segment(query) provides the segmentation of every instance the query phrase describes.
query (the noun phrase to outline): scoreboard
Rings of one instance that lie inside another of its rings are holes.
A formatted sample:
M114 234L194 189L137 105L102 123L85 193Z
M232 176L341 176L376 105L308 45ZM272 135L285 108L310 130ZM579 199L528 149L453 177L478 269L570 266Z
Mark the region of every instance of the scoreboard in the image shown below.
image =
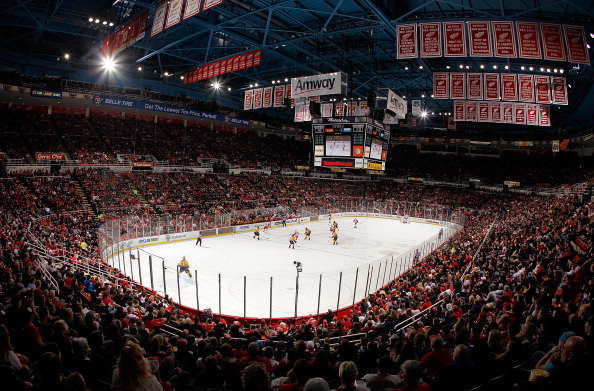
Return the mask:
M342 117L338 118L312 118L312 133L314 160L314 167L364 169L380 171L384 171L390 136L390 132L386 125L368 117Z

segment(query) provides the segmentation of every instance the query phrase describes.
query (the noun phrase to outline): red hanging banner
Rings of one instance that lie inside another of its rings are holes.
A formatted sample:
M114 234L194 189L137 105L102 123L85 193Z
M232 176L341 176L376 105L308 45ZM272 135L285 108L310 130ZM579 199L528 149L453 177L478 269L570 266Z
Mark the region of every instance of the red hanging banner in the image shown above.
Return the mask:
M273 107L282 107L284 102L285 89L285 85L278 85L274 87L274 98Z
M518 75L519 81L519 101L526 102L534 102L535 100L534 83L534 79L533 75Z
M468 87L467 96L468 99L477 100L483 100L483 85L482 81L483 78L481 73L467 73L467 83Z
M500 90L499 73L486 73L484 75L485 95L484 99L489 100L499 100L501 96Z
M489 105L491 122L500 123L502 122L501 109L501 103L499 102L490 102Z
M243 54L238 55L239 59L238 68L238 70L242 70L245 69L246 61L246 55L245 53Z
M445 54L445 57L466 57L467 55L466 41L465 26L465 22L443 22Z
M540 23L541 38L543 45L543 55L544 59L548 60L565 61L565 53L563 40L561 26L557 24Z
M336 116L340 117L344 116L344 111L345 107L344 103L340 102L339 102L335 104L335 110Z
M457 122L465 121L465 101L455 101L454 104L454 120Z
M433 91L434 99L448 99L449 97L448 93L449 87L448 89L449 79L449 73L445 72L440 72L438 73L434 73L434 86Z
M262 107L264 108L268 108L272 106L273 87L265 87L263 91L263 98Z
M254 52L248 52L246 55L246 68L250 68L253 67L253 60Z
M466 99L466 78L464 73L450 73L450 99Z
M563 27L565 35L565 40L567 51L568 61L574 63L590 64L589 54L586 41L584 30L583 26L576 26L564 25Z
M244 96L244 110L251 110L253 105L253 90L246 90Z
M536 103L551 104L550 76L534 76L534 81L536 93Z
M526 124L526 104L524 103L514 103L514 116L513 123L516 124Z
M420 56L429 58L430 57L441 57L442 55L441 22L436 22L434 23L420 23Z
M517 57L517 54L515 38L513 22L502 21L491 22L494 36L495 46L495 57L500 57L513 58Z
M466 121L475 122L477 121L477 110L478 102L474 101L465 101L465 113Z
M490 122L490 109L489 102L483 101L479 102L478 103L478 121L481 122Z
M215 61L215 62L211 64L213 64L213 77L215 77L219 75L220 73L220 63L219 61Z
M254 109L258 109L262 108L262 104L263 90L262 88L257 88L259 89L254 89L253 103L253 107Z
M518 101L517 74L501 74L502 94L502 100L511 101Z
M402 24L397 26L397 58L399 59L414 58L418 57L417 36L417 24Z
M468 28L470 51L470 56L485 57L492 57L493 53L491 37L491 27L489 21L467 21Z
M253 66L256 67L261 65L261 58L262 50L257 50L254 52L253 59Z
M502 122L505 123L513 123L513 119L514 103L508 103L504 102L503 104L502 102Z
M519 51L519 57L524 58L529 58L542 59L542 52L539 37L538 23L534 22L516 22L516 29Z
M538 121L539 105L535 104L527 104L526 120L526 124L529 125L537 126L538 125Z
M539 108L539 126L551 126L550 115L550 106L546 105L540 105Z
M566 78L564 77L551 77L552 97L552 103L560 105L568 105L568 98Z

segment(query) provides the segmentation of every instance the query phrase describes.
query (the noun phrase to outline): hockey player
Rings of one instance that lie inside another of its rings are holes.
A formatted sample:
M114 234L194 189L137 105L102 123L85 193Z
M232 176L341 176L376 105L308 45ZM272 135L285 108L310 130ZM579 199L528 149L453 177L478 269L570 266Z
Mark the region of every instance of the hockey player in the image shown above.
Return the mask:
M200 232L199 231L196 243L196 245L198 245L202 246L202 233Z
M178 275L184 272L189 275L190 278L192 278L192 275L190 271L189 270L189 264L184 255L183 258L178 264Z
M258 238L256 239L260 240L260 227L256 227L256 231L255 229L253 238Z
M332 216L330 213L328 219L328 224L331 225L331 222Z
M299 239L299 233L296 229L294 233L293 234L293 235L297 241L298 237Z
M293 248L294 250L295 246L294 248L297 239L296 239L294 235L293 234L290 238L290 241L289 248Z
M335 229L336 231L340 230L338 228L338 223L335 221L333 221L332 225Z
M271 228L271 222L269 222L264 226L263 231L265 233L267 233L268 229Z
M337 245L338 243L337 244L338 236L336 230L333 233L332 237L333 241L333 245Z
M357 218L356 217L353 221L354 225L354 228L357 228L357 225L359 222Z
M306 227L305 230L305 239L307 240L311 240L310 236L311 234L311 230Z

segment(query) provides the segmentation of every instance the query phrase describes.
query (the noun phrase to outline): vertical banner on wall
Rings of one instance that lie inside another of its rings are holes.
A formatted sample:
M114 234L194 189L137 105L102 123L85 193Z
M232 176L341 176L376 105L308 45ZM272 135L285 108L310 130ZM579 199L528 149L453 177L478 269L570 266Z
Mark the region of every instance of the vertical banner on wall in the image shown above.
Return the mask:
M526 124L526 104L524 103L514 103L514 116L513 123L516 124Z
M526 102L535 102L534 83L534 75L524 75L520 74L522 75L518 75L519 83L519 101Z
M244 96L244 110L251 110L253 106L253 90L246 90Z
M327 117L325 118L332 117L334 104L332 103L325 103L321 104L321 113L322 117Z
M369 108L366 100L362 100L361 102L360 100L357 109L356 116L365 116L369 115Z
M550 115L550 106L546 105L539 105L539 126L551 126Z
M438 72L434 74L434 83L433 94L435 99L449 99L448 89L449 90L448 86L449 82L449 73L445 72Z
M443 22L444 38L444 47L445 57L467 57L465 22Z
M450 99L466 99L466 75L463 73L450 73Z
M574 63L590 64L590 60L583 26L576 26L564 25L563 27L565 35L565 40L567 51L568 61Z
M477 112L478 102L474 101L465 101L465 113L466 121L475 122L477 121Z
M497 123L501 123L502 122L501 103L499 102L489 102L489 106L491 122Z
M262 108L262 104L263 90L262 88L257 88L259 89L254 89L253 102L253 109L258 109Z
M418 57L417 34L417 23L411 24L402 24L396 26L397 32L397 58L399 59L414 58Z
M160 33L163 29L167 12L168 0L161 0L156 7L153 19L153 23L150 36L152 37Z
M501 104L502 108L502 122L505 123L513 123L513 119L514 103L509 103L505 102Z
M184 20L189 18L199 13L202 0L186 0L186 4L185 6L183 18Z
M539 105L535 104L527 104L526 120L526 124L529 125L537 126L538 124Z
M461 121L465 121L465 101L455 101L454 104L454 120L457 122Z
M538 22L516 22L516 29L519 51L519 57L524 58L542 59L542 53L539 36Z
M551 102L550 80L550 76L534 76L534 81L536 93L536 103L550 104Z
M485 94L484 99L489 100L499 100L501 97L500 88L499 73L485 73L484 76Z
M412 100L412 107L411 111L412 115L416 117L421 115L421 100Z
M428 58L433 57L442 57L442 49L441 22L435 22L433 23L419 23L420 33L420 56Z
M219 5L223 3L223 0L204 0L204 11Z
M480 73L467 73L467 86L468 84L467 97L468 99L477 100L483 100L483 75Z
M513 58L517 57L516 43L513 22L507 21L492 21L492 27L494 36L495 52L495 57L500 57Z
M482 102L478 102L478 121L481 122L490 122L490 107L489 102L485 101L480 101Z
M273 107L283 107L285 92L285 85L278 85L274 87L274 96Z
M563 105L568 105L568 97L566 79L565 77L551 77L552 101L554 104Z
M294 122L303 122L304 118L305 106L307 105L303 104L296 104L294 108Z
M544 59L548 60L565 61L565 54L563 38L560 24L540 23L541 38L543 45L543 55Z
M491 37L491 27L489 21L467 21L468 28L470 51L470 56L483 57L492 57L493 53Z
M257 50L253 52L253 66L256 67L260 66L261 64L261 60L262 50Z
M518 101L517 74L502 74L501 77L502 100L513 101Z
M340 102L337 102L335 105L335 113L337 117L341 117L344 116L345 107L344 103Z
M263 97L262 106L263 108L267 108L272 107L273 93L273 87L265 87L263 90Z
M180 22L183 5L183 0L169 0L169 7L165 25L165 29L169 28Z

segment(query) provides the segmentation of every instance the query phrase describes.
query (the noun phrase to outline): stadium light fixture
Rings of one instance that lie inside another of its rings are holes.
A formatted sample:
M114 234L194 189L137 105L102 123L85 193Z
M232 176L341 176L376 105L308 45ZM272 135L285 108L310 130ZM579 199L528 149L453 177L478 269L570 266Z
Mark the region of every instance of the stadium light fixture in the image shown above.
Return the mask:
M594 33L590 33L590 37L593 38L594 38Z
M498 66L497 65L493 65L493 69L498 69Z
M184 80L184 76L182 74L180 77L181 80Z
M462 65L461 63L459 66L460 69L463 69L464 67L463 63Z
M88 21L91 22L95 21L94 20L94 18L93 17L89 17Z
M233 89L230 87L228 87L227 90L230 91Z
M214 82L213 85L213 86L215 90L219 90L221 86L222 85L218 82Z
M101 21L99 19L95 19L95 23L97 24Z
M422 111L421 114L421 118L426 118L428 114L426 111Z
M65 53L64 56L64 57L67 61L70 57L69 53Z
M484 69L485 67L484 63L483 65L482 63L480 66L480 69Z
M137 69L138 71L142 71L142 67L140 65Z
M104 58L102 62L102 64L105 70L106 70L109 72L114 70L115 68L115 63L113 59L111 58Z

